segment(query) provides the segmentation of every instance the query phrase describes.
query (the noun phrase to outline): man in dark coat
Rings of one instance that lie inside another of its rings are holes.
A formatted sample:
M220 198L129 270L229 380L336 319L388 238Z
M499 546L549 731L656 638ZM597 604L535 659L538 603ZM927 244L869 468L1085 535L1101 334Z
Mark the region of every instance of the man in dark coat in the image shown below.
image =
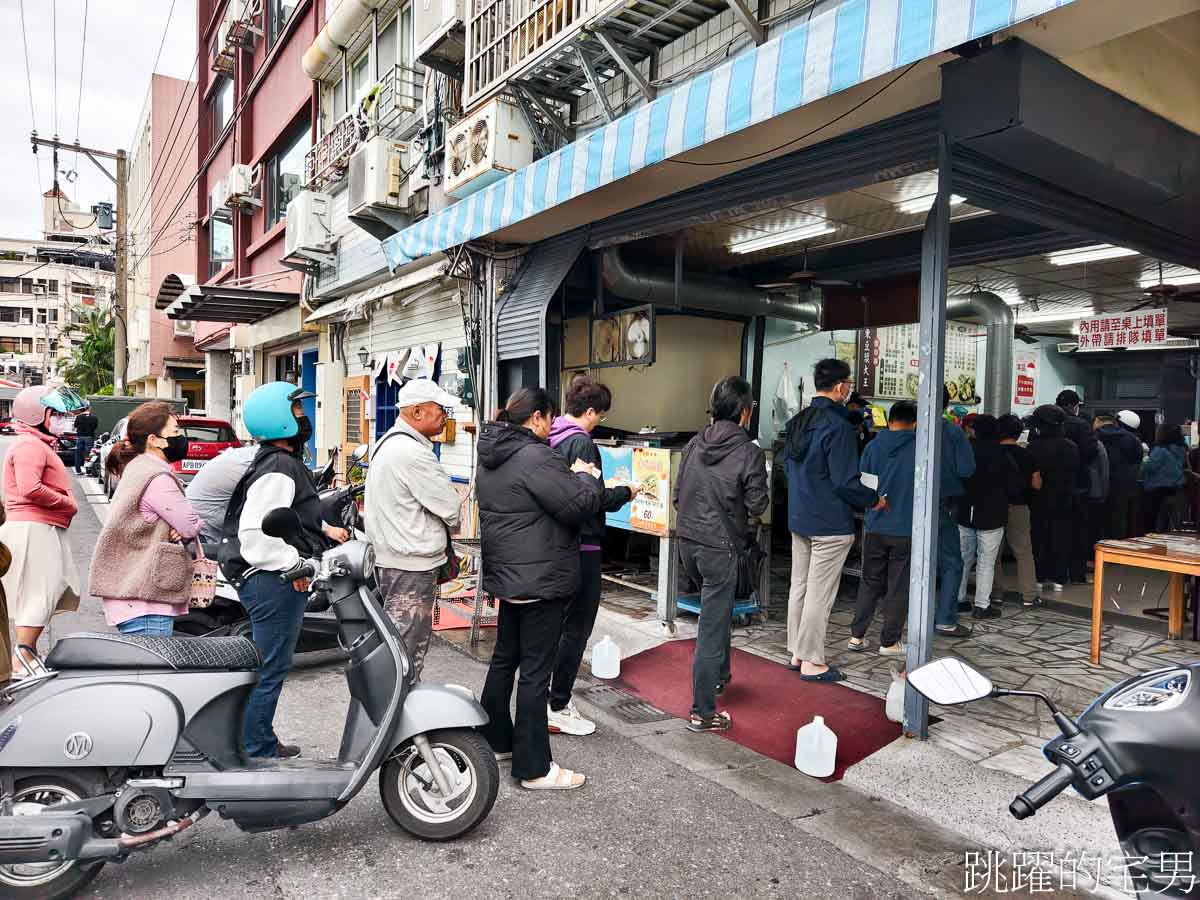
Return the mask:
M690 579L700 585L701 605L693 666L693 707L688 729L695 732L727 730L732 722L728 714L716 711L716 694L730 678L730 649L732 614L738 579L738 559L746 546L749 518L761 515L769 504L765 456L747 432L754 406L751 385L739 376L729 376L714 386L710 404L712 423L690 442L683 452L674 494L681 566Z
M1104 536L1120 539L1132 536L1134 503L1138 489L1138 474L1144 455L1142 444L1135 434L1118 424L1114 417L1106 414L1097 416L1095 420L1095 432L1098 439L1104 446L1108 454L1109 466L1109 493L1106 505L1106 525Z
M1091 482L1089 470L1099 454L1099 442L1093 431L1091 421L1080 415L1081 399L1075 391L1068 389L1060 392L1056 399L1056 405L1065 412L1063 426L1066 437L1076 445L1080 458L1080 468L1072 495L1072 518L1071 523L1068 566L1070 582L1076 584L1086 584L1086 563L1090 553L1089 540L1090 530L1088 518Z
M1061 407L1045 405L1037 408L1031 418L1031 435L1028 448L1042 476L1042 488L1033 496L1032 523L1035 563L1042 588L1060 592L1068 578L1074 513L1073 509L1074 495L1081 467L1079 448L1065 433L1065 415Z
M584 736L595 732L595 723L580 715L572 699L572 690L598 613L602 587L601 554L606 512L614 512L629 503L638 493L639 487L618 486L604 489L603 510L582 525L580 535L580 589L565 607L563 625L552 682L548 718L550 732ZM581 459L603 475L601 456L591 437L592 432L604 419L612 406L612 394L608 387L586 376L573 381L565 399L566 414L555 419L550 430L549 445L563 455L569 466Z

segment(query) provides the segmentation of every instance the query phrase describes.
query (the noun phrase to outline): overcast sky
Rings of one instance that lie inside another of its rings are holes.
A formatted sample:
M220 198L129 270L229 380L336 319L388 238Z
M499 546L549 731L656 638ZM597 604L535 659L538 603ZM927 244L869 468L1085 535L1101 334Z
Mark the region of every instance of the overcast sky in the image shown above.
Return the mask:
M194 77L196 0L53 0L23 0L33 103L32 123L21 24L21 0L0 0L0 159L4 177L0 179L0 237L39 237L41 232L41 193L50 188L53 178L50 148L41 148L34 158L28 136L34 125L41 137L53 136L99 149L128 151L145 101L156 56L165 33L165 42L156 72L180 78ZM60 153L60 170L78 170L78 179L71 185L60 174L60 186L71 199L86 208L100 201L115 201L115 187L86 157ZM85 5L87 9L86 49L80 101L80 70ZM55 90L55 36L57 40L57 94Z

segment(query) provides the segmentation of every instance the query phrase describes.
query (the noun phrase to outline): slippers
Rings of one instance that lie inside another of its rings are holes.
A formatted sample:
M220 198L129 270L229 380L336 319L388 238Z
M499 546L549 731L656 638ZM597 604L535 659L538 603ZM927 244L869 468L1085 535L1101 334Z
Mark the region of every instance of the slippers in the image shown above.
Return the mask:
M825 671L816 675L801 675L801 680L813 682L837 682L843 680L845 676L838 670L834 667L830 667Z
M586 783L586 777L569 769L562 769L557 764L552 762L549 770L546 775L536 779L525 779L521 780L522 787L528 790L550 790L557 791L578 789Z

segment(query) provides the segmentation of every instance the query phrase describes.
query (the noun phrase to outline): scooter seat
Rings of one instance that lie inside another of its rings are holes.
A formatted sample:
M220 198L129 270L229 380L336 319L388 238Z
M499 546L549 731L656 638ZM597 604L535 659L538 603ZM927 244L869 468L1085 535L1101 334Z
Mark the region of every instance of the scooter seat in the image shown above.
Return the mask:
M60 639L45 660L47 668L60 670L83 669L225 670L254 670L261 664L258 650L250 640L242 637L151 637L110 633L81 633L68 635Z

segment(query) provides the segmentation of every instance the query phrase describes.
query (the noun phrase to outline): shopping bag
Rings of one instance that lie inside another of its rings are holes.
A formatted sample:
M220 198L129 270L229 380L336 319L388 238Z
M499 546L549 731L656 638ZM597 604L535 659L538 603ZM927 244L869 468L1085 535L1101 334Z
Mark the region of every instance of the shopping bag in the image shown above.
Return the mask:
M219 567L217 561L206 557L200 541L196 539L195 543L197 554L193 561L193 570L191 594L189 600L189 608L197 608L201 609L209 607L215 599Z

